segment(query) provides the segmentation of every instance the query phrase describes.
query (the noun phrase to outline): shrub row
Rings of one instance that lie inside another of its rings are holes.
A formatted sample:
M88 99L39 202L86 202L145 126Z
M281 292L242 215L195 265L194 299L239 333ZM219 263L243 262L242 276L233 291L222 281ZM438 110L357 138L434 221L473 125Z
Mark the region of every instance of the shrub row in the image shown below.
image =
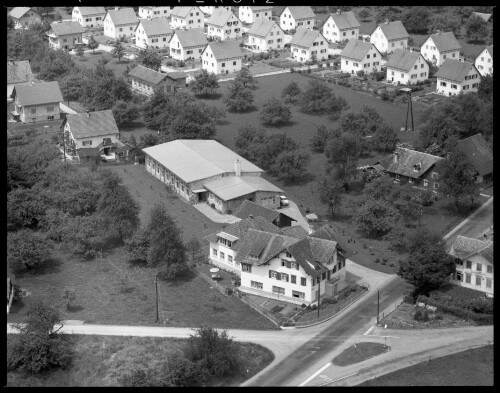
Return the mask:
M478 314L463 308L460 308L444 304L425 296L421 295L417 297L417 302L422 302L429 305L435 306L439 311L451 314L461 318L474 321L481 325L489 325L493 324L493 315Z

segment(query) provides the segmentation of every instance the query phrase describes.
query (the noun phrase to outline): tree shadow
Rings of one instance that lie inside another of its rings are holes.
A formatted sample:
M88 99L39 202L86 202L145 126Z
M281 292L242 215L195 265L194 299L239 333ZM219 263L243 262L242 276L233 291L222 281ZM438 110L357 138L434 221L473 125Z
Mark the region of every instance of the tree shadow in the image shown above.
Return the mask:
M166 281L169 285L174 287L182 285L187 282L194 280L197 276L192 270L188 269L186 269L183 273L171 280Z
M115 64L127 64L131 63L131 60L127 59L123 59L115 61Z
M226 125L230 124L230 122L226 120L218 120L217 123L219 125Z
M302 186L306 185L310 183L316 179L316 175L306 172L299 178L295 179L292 181L284 181L285 185L290 186L290 185L297 186Z
M120 125L120 129L124 131L133 130L137 129L138 128L142 128L146 126L147 125L143 122L139 121L131 121L133 122L124 123Z
M275 125L274 125L267 123L261 123L263 128L270 130L276 129L278 130L283 128L290 127L298 123L296 121L288 120L288 121Z
M199 99L204 99L209 101L213 101L218 100L224 95L221 93L216 93L212 94L206 95L199 94L195 94L195 97Z
M229 112L237 114L246 114L258 111L258 109L255 105L251 105L245 110L240 111L234 110L229 110Z
M41 274L58 273L61 271L61 267L62 261L58 258L51 258L47 260L43 263L43 264L29 271L29 272L17 274L18 277L37 275Z
M78 312L84 309L84 307L79 305L72 305L68 308L67 306L66 311L72 313Z
M485 45L485 40L483 39L468 39L465 41L469 44L476 45Z

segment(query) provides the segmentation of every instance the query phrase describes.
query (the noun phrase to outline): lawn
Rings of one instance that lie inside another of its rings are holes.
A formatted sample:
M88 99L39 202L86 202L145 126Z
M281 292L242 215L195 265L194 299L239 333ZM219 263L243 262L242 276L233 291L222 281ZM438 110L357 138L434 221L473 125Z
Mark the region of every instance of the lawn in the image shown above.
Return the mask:
M111 54L105 51L99 50L95 50L95 53L91 52L85 52L83 56L81 57L74 55L72 57L75 64L76 65L81 67L94 69L98 63L99 59L104 58L109 60L106 66L114 72L117 77L122 77L124 72L125 72L128 64L133 63L133 60L125 58L118 60L118 58L114 58Z
M136 337L71 335L62 337L72 342L75 353L73 357L73 365L67 370L57 370L39 375L27 375L15 372L7 372L7 386L12 387L26 386L33 387L63 387L84 386L88 387L105 386L107 382L105 378L109 368L108 362L118 352L133 346L148 346L158 358L164 357L166 353L177 349L182 350L188 340L183 339L142 337ZM220 381L214 386L237 386L257 373L271 363L274 357L271 351L259 345L248 343L237 343L243 363L242 370L248 370L244 376L240 375Z
M494 347L490 345L461 352L431 360L430 362L423 362L413 366L401 369L374 379L365 382L357 386L368 387L409 386L493 386L494 377L493 358Z
M390 349L388 346L379 343L367 342L364 342L355 344L346 349L332 360L332 364L339 366L346 366L358 363L368 359L386 352Z

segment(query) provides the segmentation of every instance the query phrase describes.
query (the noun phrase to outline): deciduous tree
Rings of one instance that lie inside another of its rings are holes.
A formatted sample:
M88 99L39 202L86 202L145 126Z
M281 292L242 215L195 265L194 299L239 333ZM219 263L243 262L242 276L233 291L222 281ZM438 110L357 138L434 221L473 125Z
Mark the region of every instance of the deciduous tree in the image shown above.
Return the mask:
M161 56L153 49L152 48L148 48L140 51L137 58L137 62L148 68L158 71L160 70L162 60Z
M369 198L361 205L355 214L355 219L357 227L360 231L372 236L380 236L389 232L398 220L400 215L397 209L390 203L384 200L379 199Z
M469 18L465 26L466 30L466 36L469 40L478 41L484 41L488 33L486 23L482 18L473 14Z
M264 124L268 124L274 126L282 124L285 124L291 120L292 114L290 108L284 104L281 100L274 97L265 103L261 111L260 116L260 121Z
M95 54L95 49L97 49L99 45L95 39L93 35L91 35L87 45L89 49L91 49Z
M334 210L340 206L342 199L342 183L336 179L331 175L325 175L318 178L313 185L313 191L317 196L321 202L328 205L332 219L334 216Z
M359 142L355 136L343 132L339 137L333 139L329 139L326 145L324 153L327 158L327 170L329 171L334 170L338 179L341 181L347 192L349 188L348 182L356 175L357 171L356 167L359 154L358 151L358 146Z
M224 102L230 111L241 112L248 110L251 107L254 100L253 94L251 88L245 86L242 82L237 79L230 82L231 84L228 92L224 98Z
M219 88L218 77L216 74L210 73L207 70L203 69L197 74L196 73L195 79L191 82L189 86L194 93L199 95L206 96L213 95L218 88Z
M50 250L51 242L47 240L45 236L40 233L25 229L14 232L8 232L7 237L7 262L12 272L16 274L26 272L36 267L40 266L50 258Z
M309 84L308 88L300 94L298 101L301 111L311 114L329 114L332 119L338 117L342 110L348 108L347 102L341 96L337 97L327 85L319 80L313 79Z
M292 81L282 90L281 97L286 103L296 103L300 94L301 94L301 91L298 85L295 81Z
M309 141L309 146L313 152L323 153L327 143L329 139L336 135L336 131L327 128L325 124L316 125L316 131L311 137Z
M301 150L293 150L281 152L276 158L270 169L271 173L275 175L280 179L286 182L292 182L303 177L306 171L306 167L310 160L310 156L308 152L303 149Z
M139 109L137 105L131 102L128 103L121 100L117 100L112 109L115 120L118 126L131 122L136 119L139 115Z
M113 45L112 56L118 58L118 61L122 60L121 59L125 54L125 49L122 44L122 43L118 41Z

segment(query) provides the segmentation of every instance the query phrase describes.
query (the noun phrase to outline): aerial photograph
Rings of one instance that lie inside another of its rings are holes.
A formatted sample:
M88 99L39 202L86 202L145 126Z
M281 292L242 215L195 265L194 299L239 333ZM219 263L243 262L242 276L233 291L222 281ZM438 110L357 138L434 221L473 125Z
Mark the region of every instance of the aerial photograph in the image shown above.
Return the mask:
M86 6L84 1L70 7L4 7L7 14L7 264L6 366L3 387L282 387L494 386L493 137L493 6L287 6L283 0L177 0L166 6Z

